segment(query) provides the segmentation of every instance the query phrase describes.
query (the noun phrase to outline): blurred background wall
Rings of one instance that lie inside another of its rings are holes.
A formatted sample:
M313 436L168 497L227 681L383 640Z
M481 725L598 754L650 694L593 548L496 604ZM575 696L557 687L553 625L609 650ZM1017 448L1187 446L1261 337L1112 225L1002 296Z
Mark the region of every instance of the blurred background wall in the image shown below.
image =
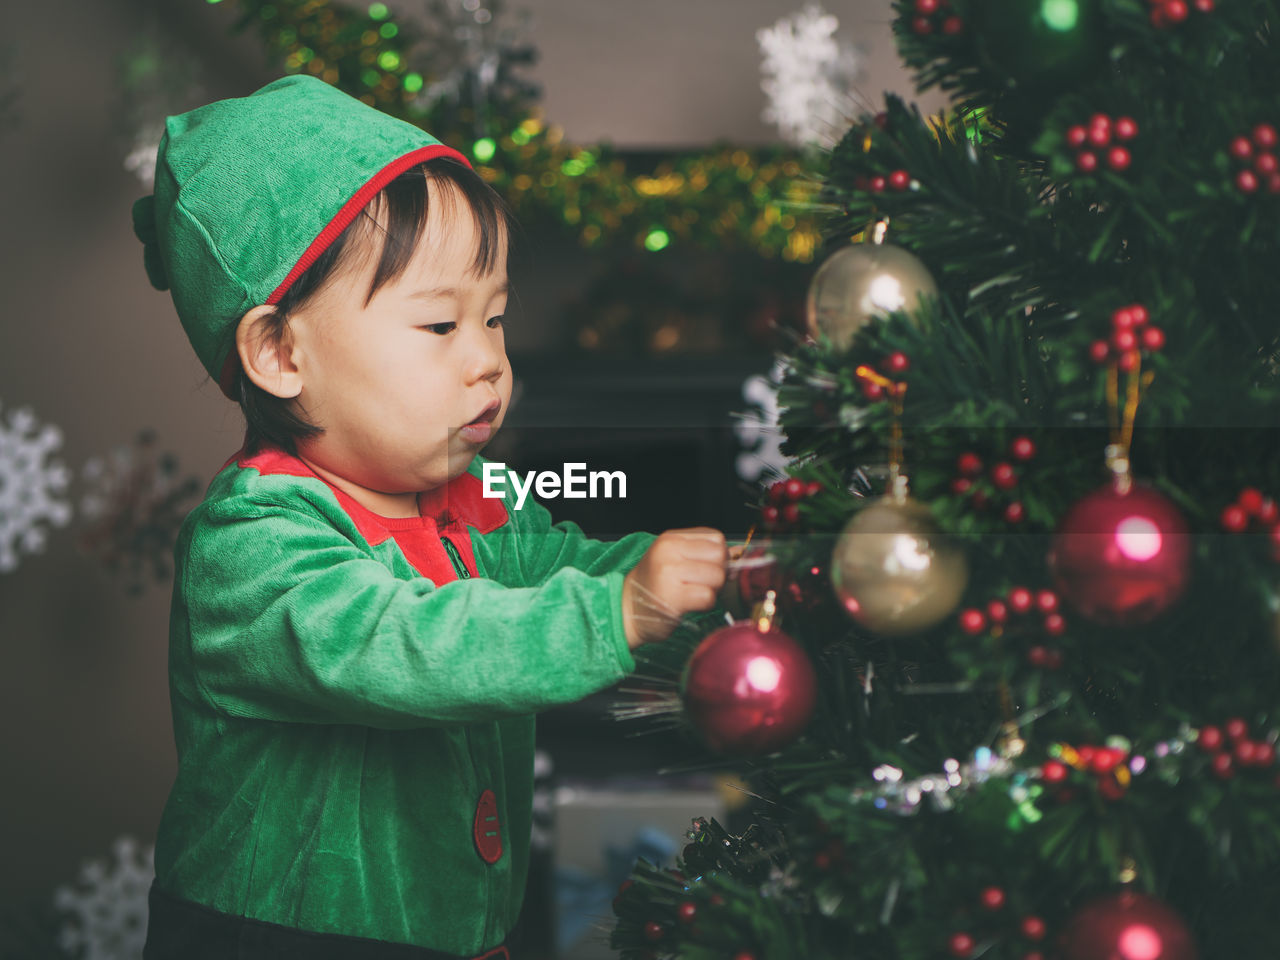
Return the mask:
M23 407L61 432L61 444L49 453L73 474L65 498L78 509L84 465L151 430L155 449L177 459L175 478L198 477L200 491L241 442L241 415L204 375L177 322L169 295L149 287L130 225L130 205L147 190L124 165L132 131L122 111L117 80L119 60L144 30L153 28L203 77L203 100L245 95L284 72L251 31L232 35L233 4L188 0L44 0L6 8L7 87L15 89L14 118L0 133L0 219L5 228L0 319L0 422ZM150 844L175 768L166 672L169 581L156 577L135 597L80 547L72 527L50 530L43 551L19 554L16 569L0 573L2 799L0 897L12 914L48 904L53 886L73 880L83 860L106 856L115 837L128 834ZM532 13L529 38L540 54L528 75L542 86L542 112L572 140L638 149L700 148L719 138L749 145L777 142L777 130L761 120L760 54L754 32L801 7L787 0L651 0L530 0L507 7ZM527 320L511 332L510 351L535 360L551 337L560 307L586 273L593 254L563 242L539 257L522 293ZM888 0L829 0L825 8L840 19L840 35L860 46L865 59L859 89L870 109L887 89L913 96L891 44ZM659 387L679 406L680 380L669 378ZM767 371L768 351L743 368ZM408 18L423 4L389 4ZM199 105L174 102L172 113Z

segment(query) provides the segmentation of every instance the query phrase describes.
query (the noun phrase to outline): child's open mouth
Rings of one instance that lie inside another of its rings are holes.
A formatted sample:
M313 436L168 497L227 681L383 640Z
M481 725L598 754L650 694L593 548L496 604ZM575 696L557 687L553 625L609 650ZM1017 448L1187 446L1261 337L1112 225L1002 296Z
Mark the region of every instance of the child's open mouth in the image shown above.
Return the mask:
M460 428L459 432L463 438L470 442L477 443L483 443L489 440L493 431L492 421L496 418L501 406L500 401L495 400L474 420Z

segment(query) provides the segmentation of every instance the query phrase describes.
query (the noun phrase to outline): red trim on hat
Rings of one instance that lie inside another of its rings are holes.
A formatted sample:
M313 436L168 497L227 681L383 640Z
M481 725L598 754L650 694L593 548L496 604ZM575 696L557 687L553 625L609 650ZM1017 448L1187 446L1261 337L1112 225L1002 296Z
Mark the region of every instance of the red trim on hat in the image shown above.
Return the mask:
M310 267L346 227L386 184L411 166L442 156L447 156L459 160L469 168L471 164L464 154L443 144L432 144L417 149L395 159L371 178L348 200L309 246L285 278L266 300L266 304L277 303L301 274ZM233 400L237 399L233 393L235 374L239 366L238 353L233 346L224 363L218 383L224 395Z

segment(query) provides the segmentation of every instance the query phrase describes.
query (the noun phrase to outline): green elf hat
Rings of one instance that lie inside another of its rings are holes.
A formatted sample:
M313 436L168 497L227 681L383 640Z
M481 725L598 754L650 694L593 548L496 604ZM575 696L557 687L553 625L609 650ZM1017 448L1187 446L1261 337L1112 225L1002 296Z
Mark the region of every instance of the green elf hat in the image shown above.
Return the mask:
M158 290L170 289L179 318L202 364L230 398L240 361L234 347L234 331L241 317L254 306L275 303L386 184L410 166L445 155L470 165L466 158L408 122L391 117L315 77L301 74L283 77L242 98L221 100L167 119L157 154L154 194L139 198L132 207L133 230L144 245L144 265L151 284Z

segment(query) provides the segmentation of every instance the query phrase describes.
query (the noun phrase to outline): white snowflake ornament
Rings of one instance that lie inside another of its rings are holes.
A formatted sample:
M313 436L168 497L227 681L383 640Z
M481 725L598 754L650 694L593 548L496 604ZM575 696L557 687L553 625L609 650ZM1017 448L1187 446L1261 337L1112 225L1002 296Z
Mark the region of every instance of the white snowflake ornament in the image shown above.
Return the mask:
M780 19L771 27L761 29L755 34L763 56L762 87L768 99L762 119L777 125L784 139L795 146L831 147L849 125L848 118L854 115L854 100L850 93L861 69L860 59L853 46L836 40L837 18L827 13L816 3L810 3L801 11Z
M744 398L754 409L738 416L735 432L744 450L736 457L735 468L739 477L748 481L775 479L786 475L790 459L783 455L780 448L782 437L778 427L778 415L777 390L786 372L786 362L778 359L767 377L756 375L744 381L742 392Z
M46 538L45 524L60 527L67 524L72 514L71 506L59 497L66 489L70 474L64 463L49 456L62 444L62 432L54 425L40 425L30 408L19 408L9 412L7 427L0 423L0 573L16 569L20 552L33 553L43 550Z
M54 902L58 909L74 915L60 930L57 943L63 950L84 960L140 960L145 942L148 916L148 895L154 876L154 845L139 853L137 839L126 835L118 838L112 845L116 860L109 870L102 861L87 862L82 866L78 882L88 889L80 891L64 885L55 889Z

